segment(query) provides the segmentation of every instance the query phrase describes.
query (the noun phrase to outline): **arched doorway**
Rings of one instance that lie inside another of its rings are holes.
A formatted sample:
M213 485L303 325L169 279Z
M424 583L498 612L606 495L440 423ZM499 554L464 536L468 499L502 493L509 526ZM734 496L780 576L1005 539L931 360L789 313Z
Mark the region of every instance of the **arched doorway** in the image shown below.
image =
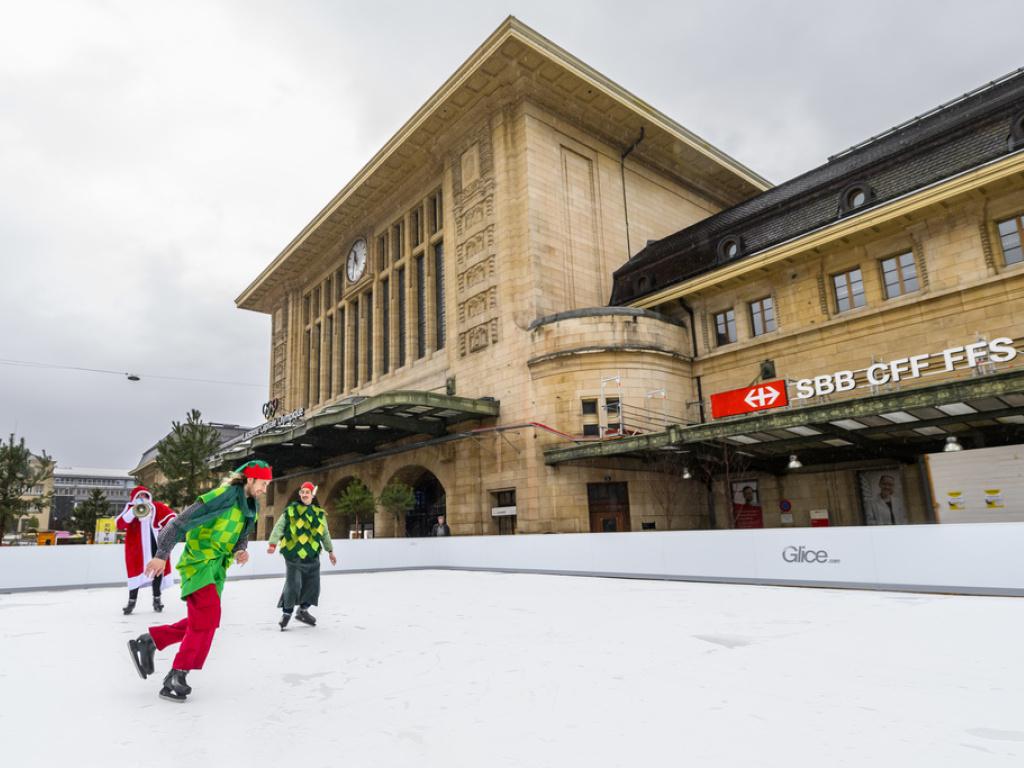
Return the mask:
M373 535L374 522L372 518L362 520L358 522L354 519L350 519L340 513L337 507L337 501L346 490L350 484L358 479L354 476L346 476L332 485L328 493L321 489L318 494L321 499L321 503L328 515L328 523L333 539L345 539L350 538L350 531L357 531L362 538L365 531L370 531L369 536Z
M421 466L408 466L395 473L392 479L409 485L412 489L415 502L414 507L406 513L405 524L405 537L424 537L429 535L438 515L446 514L446 492L443 485L433 473Z

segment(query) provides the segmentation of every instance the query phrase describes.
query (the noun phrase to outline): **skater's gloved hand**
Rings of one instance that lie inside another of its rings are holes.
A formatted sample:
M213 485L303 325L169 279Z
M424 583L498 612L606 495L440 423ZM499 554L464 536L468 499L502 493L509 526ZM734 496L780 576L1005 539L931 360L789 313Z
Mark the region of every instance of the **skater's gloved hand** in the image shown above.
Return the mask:
M267 553L269 554L273 554L276 550L276 545L274 544L269 544L267 549Z
M332 565L336 565L337 561L337 559L334 553L330 551L329 556L329 558Z
M153 578L164 573L166 561L155 557L149 561L146 566L144 572L147 577Z
M249 558L247 551L243 550L239 550L235 555L235 562L239 565L243 565L248 562Z

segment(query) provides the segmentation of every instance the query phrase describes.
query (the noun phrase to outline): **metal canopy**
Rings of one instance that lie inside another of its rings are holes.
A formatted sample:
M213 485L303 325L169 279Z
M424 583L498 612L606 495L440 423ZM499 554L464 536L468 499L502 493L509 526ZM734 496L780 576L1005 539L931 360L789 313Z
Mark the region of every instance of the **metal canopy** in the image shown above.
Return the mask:
M724 444L742 453L767 470L781 470L790 454L797 453L803 464L820 464L883 457L913 462L919 455L941 450L947 438L954 435L961 443L987 445L1024 442L1024 370L811 406L784 409L689 426L673 425L664 431L545 451L545 463L552 465L573 461L629 456L649 458L653 453L688 451L698 455L720 453Z
M247 460L256 458L268 461L278 473L297 467L316 467L328 460L344 454L371 454L383 445L415 435L441 437L447 434L450 426L465 421L498 417L501 403L492 398L465 398L420 391L394 391L366 398L354 398L332 405L297 423L274 429L231 446L214 456L211 463L218 468L227 469Z

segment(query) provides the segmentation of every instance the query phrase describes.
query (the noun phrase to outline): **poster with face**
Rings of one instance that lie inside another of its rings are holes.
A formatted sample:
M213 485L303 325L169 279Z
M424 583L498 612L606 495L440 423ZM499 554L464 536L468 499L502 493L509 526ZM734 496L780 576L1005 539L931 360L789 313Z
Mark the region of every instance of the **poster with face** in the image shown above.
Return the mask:
M759 495L758 483L756 479L736 481L731 483L732 506L733 511L734 527L738 529L743 528L764 528L762 507Z
M899 469L894 467L879 470L863 471L858 473L865 523L867 525L881 525L904 524L908 523Z

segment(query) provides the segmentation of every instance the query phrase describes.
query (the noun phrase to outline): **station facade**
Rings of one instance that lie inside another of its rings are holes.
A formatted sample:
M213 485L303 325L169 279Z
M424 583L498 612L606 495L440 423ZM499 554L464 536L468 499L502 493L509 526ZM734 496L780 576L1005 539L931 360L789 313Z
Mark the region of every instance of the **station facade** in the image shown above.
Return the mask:
M1017 148L1024 77L1014 76L830 160L824 167L775 187L511 17L493 34L242 293L237 305L272 317L268 422L226 445L215 460L224 469L253 456L271 461L277 471L259 533L264 534L302 481L313 480L326 507L356 478L377 495L393 479L413 487L417 505L401 520L378 511L372 527L376 536L422 535L442 512L456 535L593 531L864 523L871 487L892 485L900 500L890 522L935 520L921 456L941 450L952 435L964 449L1017 443L1024 409L1022 356L1018 355L1024 288L1020 246L1024 159ZM715 417L720 393L760 385L737 396L755 412ZM950 370L940 370L943 352L956 348Z

